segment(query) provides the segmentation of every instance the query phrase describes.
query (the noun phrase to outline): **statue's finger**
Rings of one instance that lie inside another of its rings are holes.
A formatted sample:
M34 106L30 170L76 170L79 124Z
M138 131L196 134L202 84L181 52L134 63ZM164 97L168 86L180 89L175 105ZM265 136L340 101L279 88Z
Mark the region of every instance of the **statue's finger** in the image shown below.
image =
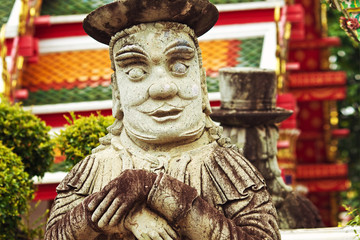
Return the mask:
M160 231L159 234L161 237L161 239L166 240L172 240L177 238L173 238L164 230L162 231Z
M112 202L108 209L107 210L100 219L98 223L98 226L101 228L109 224L110 221L115 213L119 208L121 206L121 202L119 198L115 198Z
M111 190L100 203L96 208L92 216L91 220L96 223L97 223L102 216L108 209L109 205L113 202L113 200L116 196L116 192L115 190Z
M122 203L120 207L116 210L115 214L114 214L109 222L109 226L114 227L112 226L116 226L129 210L133 204L134 203Z
M168 235L165 230L161 228L161 231L158 231L158 229L150 231L148 234L152 240L172 240L172 238Z
M107 196L108 192L109 191L102 191L97 193L92 196L89 197L91 198L88 205L89 206L87 206L90 211L94 211L96 208L105 197Z
M165 230L166 234L167 235L160 233L160 234L164 237L164 239L169 240L167 239L172 240L178 239L178 235L177 235L176 231L175 231L168 225L164 227L164 232ZM168 235L168 238L165 238L166 235L167 237Z
M156 240L152 238L146 233L142 233L141 235L141 239L144 240Z

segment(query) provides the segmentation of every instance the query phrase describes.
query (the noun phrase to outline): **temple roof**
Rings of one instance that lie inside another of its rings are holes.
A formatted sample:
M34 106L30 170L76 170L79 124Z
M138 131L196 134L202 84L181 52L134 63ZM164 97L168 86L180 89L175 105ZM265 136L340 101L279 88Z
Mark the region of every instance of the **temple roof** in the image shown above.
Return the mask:
M0 26L5 23L7 23L9 17L14 4L15 0L6 0L1 2L0 13Z
M113 71L111 70L108 49L95 50L73 51L41 54L37 63L28 64L23 73L22 86L29 90L29 98L24 101L24 105L35 105L89 101L111 99L110 77ZM237 66L244 67L259 67L264 37L254 37L256 38L238 39L200 41L200 47L202 51L204 68L207 70L208 92L219 92L218 79L218 72L220 68Z
M86 14L99 7L108 3L114 2L112 1L114 0L43 0L41 12L41 15L52 15L50 16L65 15Z
M43 0L41 12L41 15L50 15L52 16L65 15L86 14L99 7L109 3L113 2L113 0ZM210 0L211 3L218 4L241 3L260 2L264 0Z
M92 87L96 87L100 85L108 86L111 74L113 72L110 66L109 54L107 50L89 50L85 51L74 51L44 54L39 56L39 61L34 64L29 64L25 70L22 85L26 88L33 92L39 90L47 91L51 89L58 90L63 88L70 89L75 87L79 88Z

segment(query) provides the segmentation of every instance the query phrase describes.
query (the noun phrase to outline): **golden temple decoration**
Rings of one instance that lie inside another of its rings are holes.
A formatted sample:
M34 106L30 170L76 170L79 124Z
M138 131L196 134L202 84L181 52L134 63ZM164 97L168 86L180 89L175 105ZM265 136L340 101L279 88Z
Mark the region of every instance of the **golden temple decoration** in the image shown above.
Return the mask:
M21 8L19 16L19 25L18 29L19 35L24 35L26 32L26 28L28 15L29 13L28 0L22 0L21 3Z
M281 9L280 7L276 7L274 13L274 20L276 24L276 40L277 44L276 49L276 67L275 71L277 76L277 84L278 94L285 92L287 87L285 82L286 80L286 76L287 72L286 70L287 60L288 42L290 38L291 32L291 23L287 22L286 21L283 27L284 31L282 35L281 36L280 30L282 27L280 26L281 22Z
M347 1L343 0L327 0L327 2L331 8L335 9L343 14L344 15L340 17L340 27L345 31L347 35L355 41L360 43L360 6L360 1L358 0L351 0Z
M325 134L326 149L327 157L331 162L335 162L336 160L338 148L338 140L332 136L332 130L337 129L339 120L338 118L338 114L337 110L336 101L325 101L324 104L324 115L326 118L326 122L324 126Z
M6 97L10 97L10 75L7 68L6 55L7 57L7 49L5 39L6 24L4 24L1 29L0 34L0 52L2 64L2 79L4 88L4 94Z

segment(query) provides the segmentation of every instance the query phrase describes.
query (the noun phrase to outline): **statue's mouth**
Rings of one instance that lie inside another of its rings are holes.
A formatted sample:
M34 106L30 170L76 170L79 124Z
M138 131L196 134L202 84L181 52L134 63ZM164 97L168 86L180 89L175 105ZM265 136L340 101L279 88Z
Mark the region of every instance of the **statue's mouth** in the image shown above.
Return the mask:
M149 114L155 121L162 122L170 120L174 120L180 117L183 108L177 108L168 106L164 106L160 108L155 110L155 111L149 113Z

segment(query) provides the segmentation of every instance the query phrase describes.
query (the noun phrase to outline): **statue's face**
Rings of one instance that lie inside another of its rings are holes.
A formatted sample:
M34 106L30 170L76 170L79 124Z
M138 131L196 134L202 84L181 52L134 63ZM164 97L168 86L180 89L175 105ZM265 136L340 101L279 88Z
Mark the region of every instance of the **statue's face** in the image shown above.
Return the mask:
M116 78L120 93L120 99L124 114L123 123L127 132L132 136L147 142L160 143L174 142L184 140L198 136L203 130L205 123L205 115L202 111L201 81L197 50L191 37L185 32L173 30L166 30L161 27L155 27L151 24L147 24L147 29L118 40L114 45L113 50L115 64Z

